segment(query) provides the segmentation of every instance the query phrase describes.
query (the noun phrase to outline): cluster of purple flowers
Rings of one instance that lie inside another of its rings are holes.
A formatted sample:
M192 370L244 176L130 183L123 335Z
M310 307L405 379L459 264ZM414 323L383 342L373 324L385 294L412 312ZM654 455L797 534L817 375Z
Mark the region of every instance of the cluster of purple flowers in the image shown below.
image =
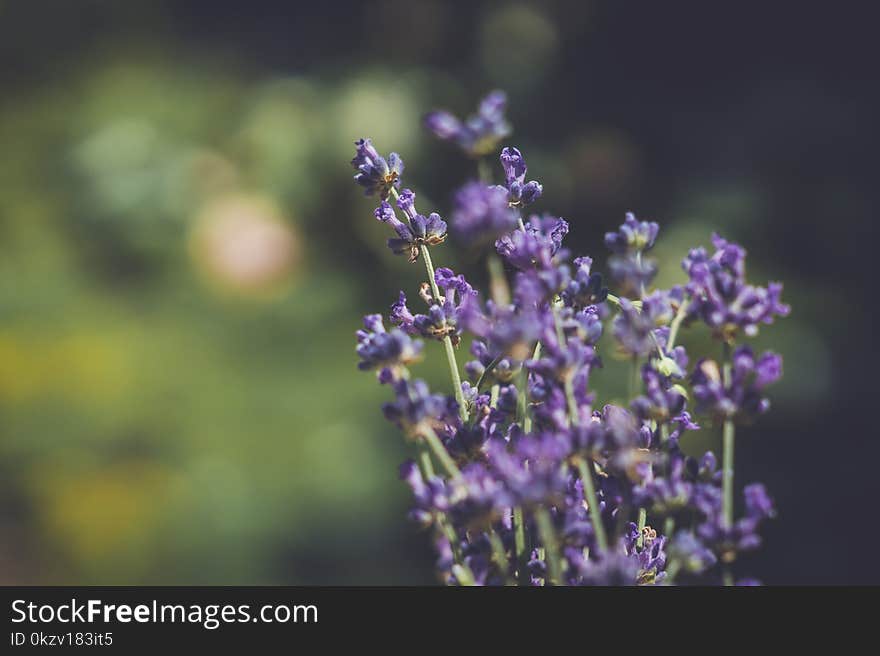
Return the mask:
M774 515L773 505L762 484L744 487L740 517L734 514L733 445L735 426L751 422L770 407L765 388L782 375L781 357L771 353L756 356L741 340L790 310L780 302L781 284L756 287L745 282L744 249L713 235L714 255L697 247L682 262L688 281L670 289L651 289L658 265L647 255L658 238L659 226L628 214L617 232L607 233L611 292L589 257L573 257L564 244L570 222L547 213L522 218L522 209L542 197L540 183L525 181L526 165L520 150L505 147L500 154L504 185L469 181L453 195L452 230L465 245L491 244L503 267L490 268L494 293L485 298L460 274L433 265L429 249L444 241L447 224L436 214L417 214L411 190L398 191L403 164L396 154L383 159L367 140L359 140L354 164L357 182L383 200L374 214L396 232L388 247L415 262L421 253L427 276L418 293L427 308L414 314L403 291L389 309L387 330L380 315L366 316L357 347L361 369L375 370L394 395L383 412L415 445L419 459L402 464L401 477L413 492L412 519L432 532L442 582L460 585L610 585L746 583L733 575L738 554L758 547L760 523ZM482 102L478 115L463 122L442 111L429 114L426 124L439 138L456 142L470 157L493 153L511 130L504 118L504 95L496 91ZM419 337L443 343L452 379L452 395L437 394L410 373L425 349ZM627 403L615 403L591 386L591 373L609 357L620 356L633 373L633 391ZM719 343L720 358L692 358L677 340L681 328L704 324ZM711 452L694 455L688 432L716 427L723 436L723 463ZM463 367L467 380L461 381L456 353L469 338L472 358ZM394 195L402 221L385 198Z

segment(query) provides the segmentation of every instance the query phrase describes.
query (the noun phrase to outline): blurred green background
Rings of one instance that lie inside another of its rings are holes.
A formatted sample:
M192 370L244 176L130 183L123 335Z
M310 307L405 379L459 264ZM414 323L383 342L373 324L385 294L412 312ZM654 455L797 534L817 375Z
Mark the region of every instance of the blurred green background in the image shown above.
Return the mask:
M473 166L421 132L420 116L438 104L464 114L491 87L509 90L515 142L546 189L540 206L572 221L571 245L602 260L601 237L630 211L661 222L661 285L682 281L679 259L716 229L747 244L752 280L783 279L794 315L761 335L786 357L786 379L772 393L776 411L740 438L740 483L764 478L780 504L780 515L752 569L767 582L862 581L879 576L829 554L857 553L858 544L844 535L860 516L852 505L877 488L840 453L877 454L860 415L865 365L852 345L867 337L867 310L859 302L865 265L845 252L869 234L874 191L857 165L870 159L864 134L876 116L855 68L840 77L835 67L859 58L802 57L817 30L830 50L838 44L834 24L807 13L788 54L778 50L773 27L792 20L784 11L719 17L693 9L671 11L597 2L378 2L374 3L16 2L0 3L0 583L122 584L221 583L431 583L428 540L404 520L409 497L395 470L408 451L378 411L385 391L355 369L354 336L362 314L386 309L400 287L414 292L423 272L388 253L372 207L351 181L352 142L363 135L403 156L421 208L448 213L450 189L474 174ZM434 258L482 279L480 264L448 243ZM446 389L440 352L430 349L419 374ZM613 363L597 379L609 401L623 387ZM840 343L836 316L846 316L849 347ZM830 493L815 487L816 478L838 481ZM715 438L705 430L696 446L713 447Z

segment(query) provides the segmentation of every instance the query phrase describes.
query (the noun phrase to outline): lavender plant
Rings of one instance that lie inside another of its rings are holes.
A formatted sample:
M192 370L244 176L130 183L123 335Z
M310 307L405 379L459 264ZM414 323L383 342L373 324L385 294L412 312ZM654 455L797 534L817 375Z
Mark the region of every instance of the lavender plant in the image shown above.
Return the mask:
M651 288L658 266L650 254L660 228L629 213L618 231L606 234L611 291L588 257L573 258L563 244L570 223L550 214L521 214L543 194L541 183L526 180L527 165L519 149L507 147L499 152L504 184L494 186L488 178L468 182L453 195L452 232L465 246L495 245L489 255L490 295L484 297L460 273L434 266L431 251L447 239L447 225L437 213L420 214L411 189L400 190L403 161L395 152L384 159L366 138L356 142L355 181L382 200L374 215L394 231L387 246L413 263L422 260L427 279L418 290L419 308L402 291L390 308L387 328L381 315L368 315L356 338L360 369L373 370L394 396L382 411L417 447L420 459L403 463L399 474L413 492L412 519L433 533L439 576L449 585L537 585L734 584L732 567L739 554L760 546L759 526L775 512L764 486L756 482L743 488L742 516L735 516L734 438L737 425L750 423L770 408L764 389L782 375L782 359L774 353L755 354L745 341L790 309L780 301L781 283L759 287L746 283L744 249L713 234L713 250L693 248L682 261L688 283L668 289ZM478 114L463 123L444 111L429 114L426 127L474 159L494 151L511 130L504 116L505 94L495 91L482 101ZM633 373L628 405L602 404L602 395L590 387L590 376L611 349L630 361ZM423 356L423 339L442 342L451 376L451 395L438 394L410 374L410 366ZM694 359L678 341L681 328L704 323L718 344L718 355ZM694 459L681 448L702 424L722 433L722 461L711 452ZM468 380L461 381L458 357L468 336L472 359L463 365Z

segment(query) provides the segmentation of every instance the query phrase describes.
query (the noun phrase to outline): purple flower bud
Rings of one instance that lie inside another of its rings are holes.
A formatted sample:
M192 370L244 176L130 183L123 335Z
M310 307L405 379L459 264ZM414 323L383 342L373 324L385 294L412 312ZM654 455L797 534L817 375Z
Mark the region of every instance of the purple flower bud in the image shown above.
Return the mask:
M508 201L511 206L521 207L531 204L541 196L544 188L536 181L525 182L525 175L527 171L526 163L519 150L515 148L505 147L502 151L500 157L505 176L505 185L508 195Z

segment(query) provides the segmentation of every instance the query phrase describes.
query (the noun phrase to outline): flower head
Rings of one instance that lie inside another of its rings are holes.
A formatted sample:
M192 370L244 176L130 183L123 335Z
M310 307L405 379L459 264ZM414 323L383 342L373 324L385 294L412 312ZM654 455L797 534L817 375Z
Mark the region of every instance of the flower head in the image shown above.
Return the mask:
M686 404L686 391L679 385L669 385L669 379L658 372L650 365L642 366L641 377L645 394L635 399L632 403L633 410L640 418L662 422L679 415L683 412Z
M751 551L760 546L761 538L758 530L763 522L776 514L772 502L761 484L747 485L744 491L746 514L731 525L726 523L720 510L720 503L708 504L704 507L705 519L697 526L696 535L724 562L732 562L740 552Z
M410 513L410 518L423 526L429 526L438 513L446 512L452 504L452 498L453 492L443 479L435 476L426 480L423 476L415 462L410 460L403 462L399 469L399 477L410 487L414 501L414 506Z
M744 345L736 349L733 353L729 379L725 380L721 369L717 363L711 360L705 359L699 361L691 378L698 412L707 412L721 419L737 418L746 422L767 411L770 405L769 401L763 394L765 387L779 379L782 374L782 358L774 353L766 352L757 359L750 347Z
M389 239L387 243L390 249L396 254L408 254L409 262L415 262L418 258L422 246L436 245L440 244L445 240L447 233L447 226L438 213L431 213L427 217L417 212L414 205L415 195L411 190L406 189L398 196L397 205L407 218L407 223L400 221L397 217L390 203L383 201L374 213L378 220L389 225L396 232L397 237Z
M453 344L458 344L460 337L460 317L462 305L466 298L477 295L475 291L462 275L456 275L450 268L438 268L435 273L435 284L441 293L440 297L434 297L429 284L424 284L420 295L429 306L426 314L414 314L408 309L406 295L401 290L398 300L391 306L390 320L408 334L417 334L427 338L441 340L448 336L452 339Z
M385 330L381 315L376 314L364 316L364 329L356 331L358 343L356 351L361 360L358 364L360 370L380 369L379 375L381 382L389 382L398 378L407 366L421 359L422 343L411 339L404 331L395 328L390 331Z
M370 139L361 139L355 142L356 154L350 163L358 172L354 177L355 181L365 189L365 195L372 195L377 194L383 201L387 198L393 188L400 187L400 180L404 167L403 161L397 153L391 153L387 160L378 153L372 144Z
M627 213L625 220L616 232L608 232L605 236L605 245L613 254L608 263L610 276L618 285L623 293L636 293L642 296L645 289L657 273L657 266L654 260L642 255L653 247L659 230L658 224L654 222L638 221L633 213Z
M687 289L693 300L689 309L689 316L699 318L712 328L717 336L730 342L740 330L748 336L756 336L760 324L771 324L776 316L786 317L791 309L781 301L782 284L770 282L766 288L749 285L745 280L745 263L746 251L737 244L727 241L715 234L712 238L716 251L711 257L704 248L693 249L683 261L682 265L690 280Z
M582 257L574 259L575 274L561 294L563 302L568 306L580 309L585 309L605 301L608 295L608 288L603 286L603 276L599 273L591 272L592 258L588 257Z
M479 245L493 241L502 235L515 229L517 225L517 218L509 206L507 194L504 188L496 186L487 186L478 182L470 182L461 187L455 195L452 217L452 226L458 238L464 243L470 245Z
M500 141L509 135L511 128L504 115L507 99L505 92L496 90L488 94L480 103L477 113L462 121L447 111L439 110L431 112L424 119L425 127L439 139L452 142L468 155L472 157L479 157L494 151Z
M623 351L629 355L642 356L649 354L656 348L659 339L657 329L671 320L673 315L672 308L673 298L670 293L658 290L645 297L639 307L627 299L620 299L620 313L614 318L613 333Z
M436 423L442 423L456 415L446 397L431 393L426 382L422 380L412 381L402 378L393 382L392 386L396 397L394 401L383 405L383 413L387 419L399 427L408 438L413 439L424 434L425 430Z
M566 441L562 436L546 435L539 437L525 437L518 441L513 451L509 451L506 444L494 442L489 452L489 460L498 476L517 502L528 505L543 502L552 502L558 499L568 485L566 476L560 466L567 455Z
M614 253L620 255L638 252L644 252L649 250L653 247L659 231L659 225L655 222L638 221L632 212L626 214L625 221L616 232L608 232L605 236L605 246Z
M564 219L547 215L533 216L525 225L525 230L516 230L496 241L496 250L505 260L518 269L525 271L531 270L536 267L545 269L553 266L553 257L560 252L563 240L569 229L569 224Z

